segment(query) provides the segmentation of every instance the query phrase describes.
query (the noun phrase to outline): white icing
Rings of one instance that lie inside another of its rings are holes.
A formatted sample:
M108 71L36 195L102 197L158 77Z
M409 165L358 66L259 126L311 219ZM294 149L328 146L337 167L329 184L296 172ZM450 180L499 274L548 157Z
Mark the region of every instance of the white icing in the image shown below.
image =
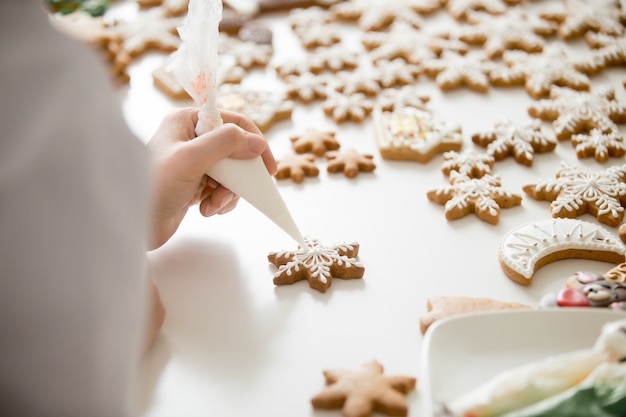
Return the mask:
M581 250L600 251L626 254L626 246L616 237L600 226L595 224L575 219L557 218L524 225L510 232L502 241L500 247L500 258L508 267L528 280L532 278L537 262L549 255L560 251L576 249Z
M626 319L619 320L607 323L602 327L601 334L594 345L594 349L599 352L603 352L608 354L611 361L618 361L626 359Z

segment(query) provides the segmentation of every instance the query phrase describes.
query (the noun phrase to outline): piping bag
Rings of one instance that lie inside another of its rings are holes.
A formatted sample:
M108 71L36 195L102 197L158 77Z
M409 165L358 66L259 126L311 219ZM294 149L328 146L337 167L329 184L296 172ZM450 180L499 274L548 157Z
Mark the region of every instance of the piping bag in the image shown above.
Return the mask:
M219 23L222 17L222 0L189 0L188 14L182 26L178 28L182 43L178 50L171 56L168 67L191 97L199 107L199 119L195 128L197 136L224 125L216 105L217 85L216 78L218 59ZM222 185L241 197L265 215L301 245L302 249L308 247L261 157L250 159L236 159L228 158L221 160L208 170L207 174Z

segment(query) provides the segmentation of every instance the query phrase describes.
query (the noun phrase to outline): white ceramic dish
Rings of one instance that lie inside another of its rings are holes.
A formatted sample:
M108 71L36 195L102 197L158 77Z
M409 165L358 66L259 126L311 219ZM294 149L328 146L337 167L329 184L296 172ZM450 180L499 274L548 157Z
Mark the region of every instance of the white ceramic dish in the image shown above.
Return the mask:
M549 356L592 347L597 338L604 323L625 318L626 314L605 309L568 309L513 311L471 314L442 320L431 326L425 336L422 354L420 385L425 417L433 416L437 404L457 398L502 372Z

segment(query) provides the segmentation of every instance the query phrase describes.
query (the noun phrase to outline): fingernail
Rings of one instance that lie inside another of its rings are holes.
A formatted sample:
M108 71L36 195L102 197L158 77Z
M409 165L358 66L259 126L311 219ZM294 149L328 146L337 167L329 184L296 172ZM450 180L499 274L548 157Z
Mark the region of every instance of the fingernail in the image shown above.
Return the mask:
M233 194L229 193L224 197L220 203L220 209L222 209L231 202L233 198Z
M251 134L247 134L248 138L248 146L249 150L255 153L261 153L265 148L265 142L260 136Z

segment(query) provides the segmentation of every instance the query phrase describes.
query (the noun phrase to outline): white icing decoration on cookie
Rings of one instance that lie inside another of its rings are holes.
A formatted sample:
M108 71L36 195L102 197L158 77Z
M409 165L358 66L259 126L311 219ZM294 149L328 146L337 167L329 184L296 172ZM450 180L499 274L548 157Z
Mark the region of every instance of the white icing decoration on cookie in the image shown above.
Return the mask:
M549 255L557 252L569 250L580 250L599 251L626 254L626 246L620 240L600 226L595 224L575 219L559 218L527 224L511 231L502 241L500 247L500 259L511 269L530 281L539 261Z

